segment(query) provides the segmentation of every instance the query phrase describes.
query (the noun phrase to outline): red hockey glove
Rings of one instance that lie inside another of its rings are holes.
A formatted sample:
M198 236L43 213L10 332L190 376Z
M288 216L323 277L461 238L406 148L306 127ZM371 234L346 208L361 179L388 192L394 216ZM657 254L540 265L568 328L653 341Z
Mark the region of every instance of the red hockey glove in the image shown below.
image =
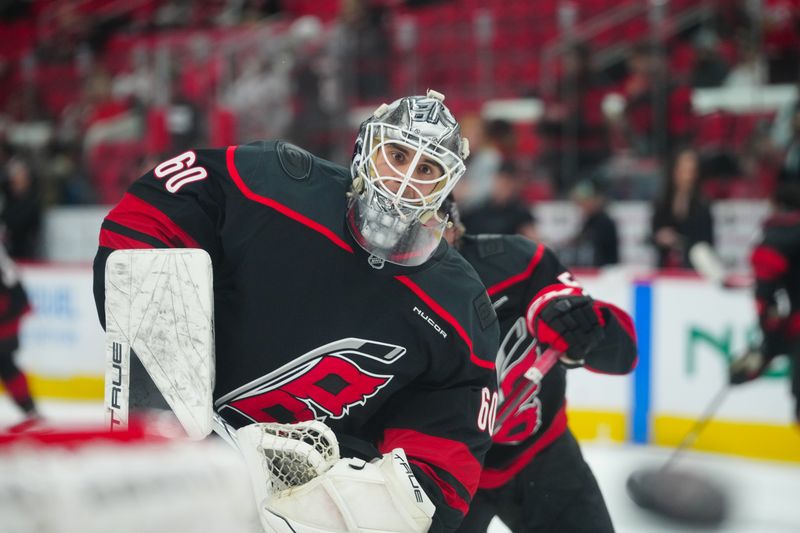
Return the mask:
M589 352L604 338L604 320L599 311L595 309L593 299L586 295L571 295L557 296L544 304L539 311L533 316L532 333L537 339L539 343L547 345L566 354L570 360L564 362L569 366L581 365Z

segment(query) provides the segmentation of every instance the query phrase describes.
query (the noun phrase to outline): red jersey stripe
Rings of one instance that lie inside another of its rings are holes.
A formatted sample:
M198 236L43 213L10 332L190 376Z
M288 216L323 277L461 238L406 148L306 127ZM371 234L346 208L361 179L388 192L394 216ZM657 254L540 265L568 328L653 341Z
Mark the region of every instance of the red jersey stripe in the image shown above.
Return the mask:
M751 261L755 275L758 280L769 281L773 281L780 278L787 272L789 265L787 258L782 255L778 250L764 246L758 246L753 252L751 256Z
M448 506L457 510L463 515L466 515L469 507L469 505L455 490L455 489L439 477L433 469L428 464L413 460L408 460L422 470L439 486L444 498L445 502Z
M114 232L107 229L101 229L99 241L100 246L115 249L144 249L155 248L150 244Z
M486 361L479 358L474 353L472 341L463 328L452 315L451 315L443 308L420 287L406 276L399 275L394 277L410 289L427 304L430 308L451 325L466 344L470 353L470 360L478 366L489 369L495 369L495 364L491 361Z
M416 459L437 467L453 475L467 490L471 496L476 492L480 478L481 466L466 444L446 438L429 435L410 429L391 428L384 431L383 440L378 443L378 448L381 453L387 453L396 448L403 448L409 459ZM447 487L442 487L443 492L447 493ZM437 484L445 483L438 479Z
M228 171L235 184L245 197L249 199L267 206L321 234L330 240L339 247L349 252L353 252L353 248L332 231L326 227L311 219L270 198L259 195L254 192L244 183L235 166L235 157L236 146L228 146L226 153L226 159Z
M480 480L480 489L492 489L497 488L506 484L521 470L541 451L548 446L566 431L567 425L566 408L563 404L549 427L533 445L515 458L511 464L501 469L484 468Z
M793 338L800 336L800 311L795 311L788 316L786 320L785 331L788 337Z
M487 289L489 296L492 296L514 284L523 281L529 277L541 260L545 250L545 246L539 245L530 262L524 271L511 277L497 283Z
M6 340L17 336L19 331L20 322L23 315L20 315L7 322L0 324L0 340Z
M25 399L30 398L31 394L26 376L22 373L19 373L5 383L7 389L11 396L16 399Z
M630 315L616 306L610 303L602 301L595 301L595 305L601 308L608 309L620 324L625 332L635 341L636 337L635 328Z
M200 248L197 242L185 231L160 210L144 200L127 192L118 205L107 215L106 219L154 238L164 243L175 247Z

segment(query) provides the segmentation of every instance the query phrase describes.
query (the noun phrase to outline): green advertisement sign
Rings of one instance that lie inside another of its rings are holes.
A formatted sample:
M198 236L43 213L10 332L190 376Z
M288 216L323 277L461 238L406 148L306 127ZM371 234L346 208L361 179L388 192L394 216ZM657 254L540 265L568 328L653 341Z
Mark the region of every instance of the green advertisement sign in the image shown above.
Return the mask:
M733 360L741 355L741 350L732 351L732 345L743 346L759 345L761 338L761 333L757 325L753 325L745 329L735 327L727 323L718 333L697 325L689 325L686 344L685 372L687 376L695 375L698 352L702 349L709 350L722 359L724 370L728 368ZM786 357L777 357L761 378L778 379L789 376L789 364ZM737 345L734 341L737 335L743 336L745 343Z

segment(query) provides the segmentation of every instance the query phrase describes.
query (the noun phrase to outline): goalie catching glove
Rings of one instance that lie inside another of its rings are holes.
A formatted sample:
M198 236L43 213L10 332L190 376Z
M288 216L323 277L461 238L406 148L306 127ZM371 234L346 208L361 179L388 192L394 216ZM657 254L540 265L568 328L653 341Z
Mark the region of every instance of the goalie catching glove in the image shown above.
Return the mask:
M261 423L248 425L237 430L238 441L251 475L262 525L267 532L291 533L358 532L367 530L378 533L425 532L431 525L435 507L417 481L402 449L398 448L371 462L353 458L340 458L336 437L326 425L317 421L294 424Z
M528 329L541 345L546 345L566 354L560 361L569 367L576 367L584 364L592 349L596 347L605 336L604 327L605 322L599 310L595 308L593 299L587 295L581 294L579 289L571 289L572 294L553 294L554 291L534 300L527 313Z

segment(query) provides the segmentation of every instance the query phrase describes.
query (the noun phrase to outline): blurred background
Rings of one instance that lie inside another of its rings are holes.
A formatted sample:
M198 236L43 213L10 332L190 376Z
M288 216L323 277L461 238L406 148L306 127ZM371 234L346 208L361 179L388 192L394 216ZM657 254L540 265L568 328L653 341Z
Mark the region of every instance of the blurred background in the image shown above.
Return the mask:
M552 246L593 293L630 311L636 319L643 361L633 377L609 378L574 372L569 385L571 427L585 441L675 446L726 379L728 362L758 334L750 290L726 289L695 272L687 251L699 241L710 244L727 272L749 275L749 256L769 207L767 200L779 182L800 181L800 0L208 0L12 0L0 2L0 209L5 247L20 266L35 311L23 321L19 362L28 371L35 398L93 405L101 400L104 344L91 297L91 266L101 220L133 180L158 163L190 147L220 146L281 137L340 164L348 165L358 124L380 103L431 88L444 93L473 148L466 175L455 192L471 232L520 233ZM800 433L793 427L786 362L781 360L763 379L732 394L695 447L733 457L773 461L797 470L800 459ZM10 407L1 422L15 421ZM676 210L678 195L688 207Z

